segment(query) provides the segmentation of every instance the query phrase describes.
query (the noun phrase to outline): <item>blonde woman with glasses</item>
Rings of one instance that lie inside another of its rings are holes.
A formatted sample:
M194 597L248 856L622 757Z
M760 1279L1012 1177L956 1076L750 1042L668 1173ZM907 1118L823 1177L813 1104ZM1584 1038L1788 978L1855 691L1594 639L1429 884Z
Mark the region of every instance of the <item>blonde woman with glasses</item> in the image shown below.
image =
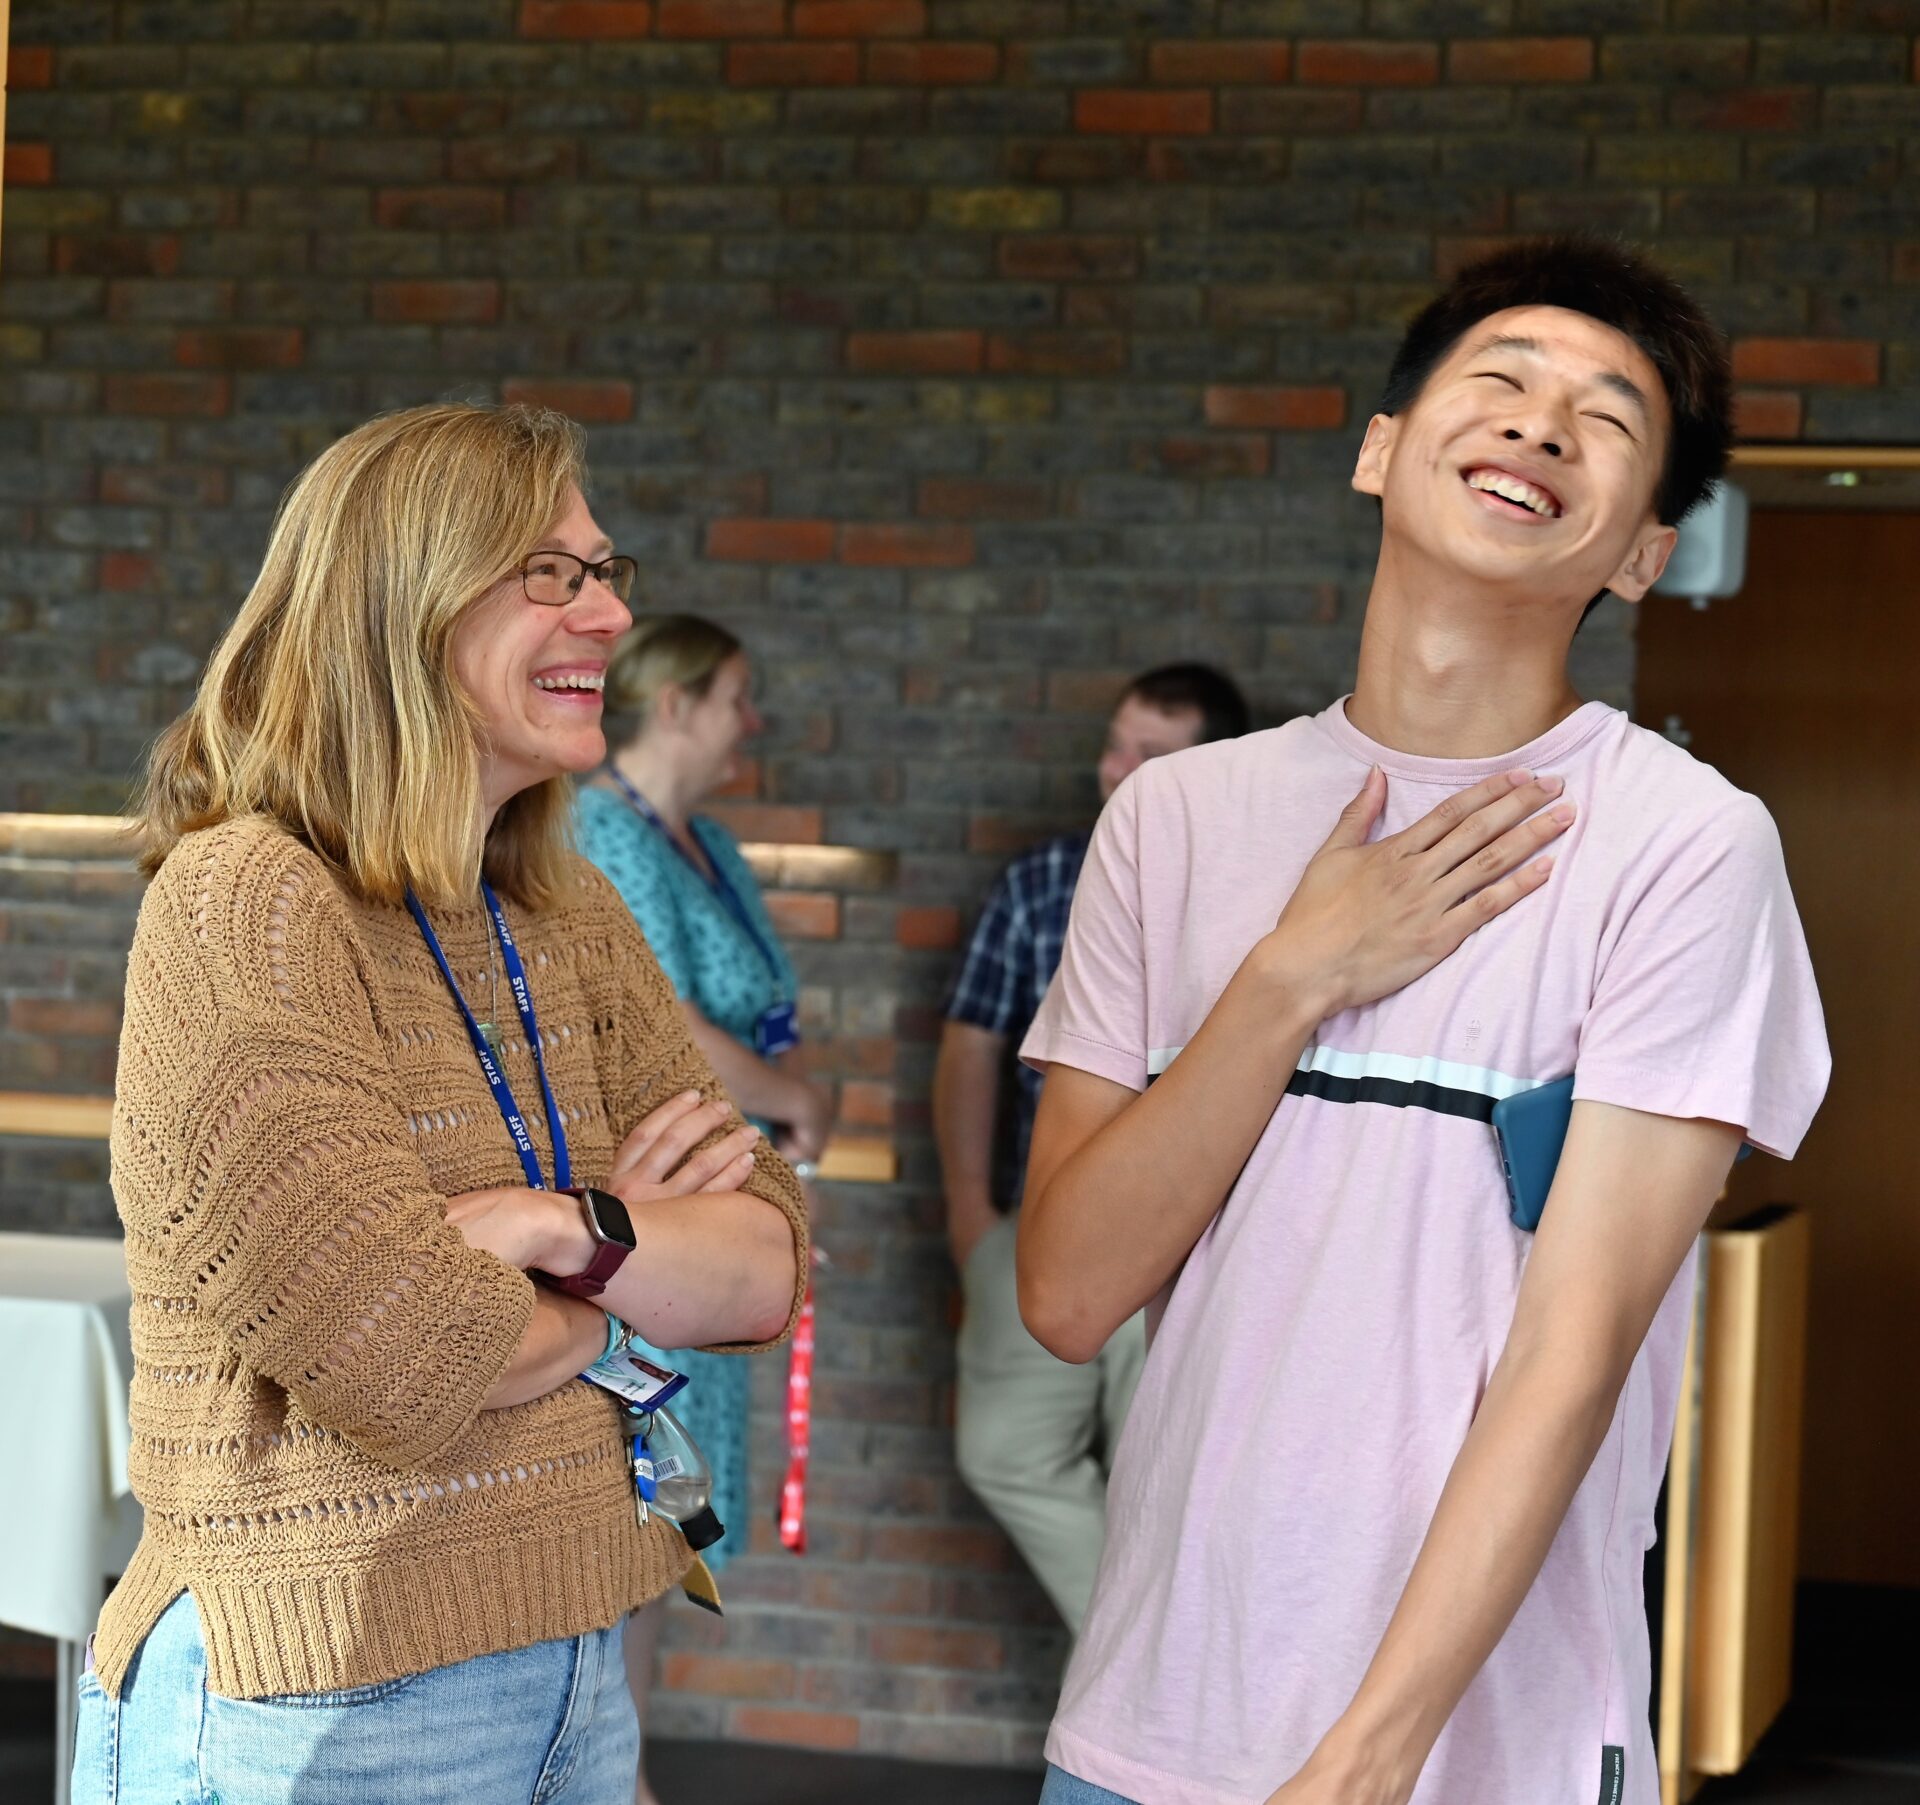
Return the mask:
M602 1386L628 1336L742 1353L782 1338L801 1298L807 1230L797 1181L727 1100L634 921L602 876L566 850L569 776L602 763L601 684L635 576L589 513L578 429L537 410L431 406L369 422L322 454L288 492L253 589L207 669L196 703L156 746L142 811L151 884L130 959L113 1138L113 1177L134 1297L133 1467L146 1533L102 1614L82 1692L73 1797L85 1805L216 1797L253 1804L627 1805L635 1784L638 1734L621 1657L622 1620L687 1576L695 1557L681 1532L637 1493L633 1420Z

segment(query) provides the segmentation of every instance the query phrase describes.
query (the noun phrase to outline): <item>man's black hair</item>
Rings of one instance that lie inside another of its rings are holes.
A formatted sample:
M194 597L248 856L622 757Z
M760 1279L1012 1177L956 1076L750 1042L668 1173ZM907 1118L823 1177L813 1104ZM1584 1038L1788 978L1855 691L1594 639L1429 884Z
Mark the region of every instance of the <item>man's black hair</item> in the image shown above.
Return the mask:
M1548 305L1580 313L1620 332L1645 352L1663 381L1672 417L1664 464L1654 492L1654 509L1661 523L1676 526L1687 512L1710 494L1726 465L1732 437L1731 373L1725 340L1698 304L1665 272L1616 243L1580 234L1519 243L1494 253L1468 266L1414 319L1393 361L1377 412L1396 415L1415 403L1432 371L1479 322L1503 310Z
M1125 692L1162 712L1198 711L1203 719L1198 744L1242 736L1251 726L1247 701L1232 680L1217 669L1199 662L1161 666L1136 678Z

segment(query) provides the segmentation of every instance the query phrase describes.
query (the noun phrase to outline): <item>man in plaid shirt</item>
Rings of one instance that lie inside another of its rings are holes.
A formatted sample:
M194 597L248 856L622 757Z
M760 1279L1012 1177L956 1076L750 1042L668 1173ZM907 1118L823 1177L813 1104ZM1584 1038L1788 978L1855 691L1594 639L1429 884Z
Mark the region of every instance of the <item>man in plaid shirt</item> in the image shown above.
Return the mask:
M950 1244L961 1276L965 1312L958 1345L957 1452L961 1475L1004 1526L1076 1635L1089 1600L1104 1534L1105 1460L1115 1442L1145 1354L1144 1328L1138 1316L1115 1335L1099 1359L1078 1367L1058 1360L1031 1337L1020 1320L1014 1269L1015 1218L1001 1209L1019 1198L1042 1079L1012 1058L1059 965L1075 886L1090 838L1083 831L1047 840L1012 861L991 890L950 994L934 1082L934 1122L946 1193ZM1156 669L1132 683L1111 718L1098 775L1103 804L1132 770L1151 758L1247 731L1247 704L1231 680L1207 666L1191 664ZM1011 1112L999 1108L1010 1065L1014 1082Z

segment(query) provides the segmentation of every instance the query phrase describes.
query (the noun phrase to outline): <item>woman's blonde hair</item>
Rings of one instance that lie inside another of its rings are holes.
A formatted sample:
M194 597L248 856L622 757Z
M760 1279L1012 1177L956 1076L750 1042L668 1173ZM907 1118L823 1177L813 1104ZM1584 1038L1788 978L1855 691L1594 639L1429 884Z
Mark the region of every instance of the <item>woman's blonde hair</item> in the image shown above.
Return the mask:
M145 871L152 874L184 834L239 816L271 816L333 863L360 896L393 903L411 886L424 902L456 907L473 901L480 872L524 904L540 906L558 894L571 810L567 781L555 778L518 793L499 810L482 846L475 841L481 806L479 746L484 723L452 674L452 645L459 622L566 514L571 490L584 484L583 434L568 418L543 408L432 404L376 418L340 439L312 462L283 497L258 578L208 664L194 703L156 742L139 806Z
M742 642L723 626L689 613L650 617L638 623L622 641L606 672L605 697L611 742L618 744L644 727L663 689L673 686L698 699L706 694L722 665L743 651Z

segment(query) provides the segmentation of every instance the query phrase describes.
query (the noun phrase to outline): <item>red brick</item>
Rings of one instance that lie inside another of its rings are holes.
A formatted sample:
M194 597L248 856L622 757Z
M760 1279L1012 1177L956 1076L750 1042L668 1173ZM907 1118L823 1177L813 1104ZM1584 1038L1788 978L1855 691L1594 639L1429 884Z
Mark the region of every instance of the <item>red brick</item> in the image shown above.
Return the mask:
M107 1037L116 1034L120 1026L121 1012L119 1003L102 1000L36 997L15 997L8 1005L8 1026L12 1031L24 1034L60 1037Z
M280 369L298 367L304 356L304 333L300 327L226 327L182 330L174 337L174 362L188 369Z
M662 1676L665 1686L676 1691L696 1692L708 1696L755 1699L791 1699L795 1690L795 1671L792 1662L760 1660L685 1652L669 1652L663 1662Z
M1213 130L1213 96L1205 90L1166 90L1091 89L1078 92L1075 98L1075 126L1080 132L1127 135L1202 135Z
M1140 250L1138 239L1124 235L1036 234L1010 235L1001 241L998 260L1001 274L1010 278L1041 281L1124 280L1137 276Z
M177 237L124 234L59 237L55 242L54 267L62 274L114 277L169 276L176 272L180 257L180 243Z
M1338 86L1399 86L1432 84L1439 78L1439 48L1433 43L1356 40L1311 40L1300 43L1296 64L1299 80L1303 83Z
M1669 120L1676 129L1739 132L1812 130L1818 117L1819 92L1813 87L1749 90L1675 89L1669 100Z
M11 186L47 186L53 181L54 165L52 146L48 143L23 141L6 144L4 156L4 182Z
M1272 449L1270 440L1263 434L1232 435L1212 433L1172 436L1158 442L1152 449L1152 463L1157 469L1176 475L1257 477L1270 473Z
M832 941L841 937L840 898L830 894L774 891L766 893L764 899L775 926L783 940Z
M108 375L105 387L105 411L112 413L215 417L229 413L231 404L231 380L225 374L142 374L134 375Z
M1200 86L1246 85L1285 82L1291 77L1292 45L1285 40L1164 41L1150 47L1148 69L1151 80L1179 85Z
M1346 395L1342 389L1329 387L1210 385L1204 395L1205 416L1210 425L1229 428L1261 428L1287 430L1321 430L1342 427L1346 416Z
M856 85L860 79L860 47L853 42L789 43L739 43L729 47L726 78L734 85L756 87L810 87Z
M1880 345L1870 340L1786 338L1748 338L1735 341L1733 349L1733 372L1739 382L1849 386L1872 386L1880 381Z
M1735 392L1735 436L1743 442L1797 440L1801 435L1804 405L1800 393L1784 390L1741 390Z
M1037 520L1048 518L1052 510L1052 493L1045 481L956 477L922 479L919 484L915 512L923 517L945 519Z
M632 383L621 379L594 380L582 379L512 379L503 386L503 398L510 403L549 408L585 423L613 423L631 420L634 408Z
M105 552L99 560L98 581L102 590L118 593L140 592L152 586L154 574L153 560L148 555L126 552Z
M867 80L879 86L960 86L994 81L1000 72L1000 50L996 44L963 42L874 42L867 52Z
M994 372L1059 376L1119 375L1127 369L1128 353L1126 334L1115 331L1037 329L1025 332L992 334L988 343L988 368Z
M841 534L839 560L847 565L960 566L973 563L975 552L972 530L964 526L874 523L846 525Z
M847 343L847 367L854 372L873 374L899 373L932 375L979 372L984 362L984 336L977 330L928 330L924 331L874 331L850 333Z
M652 0L523 0L518 25L520 36L536 39L599 40L628 39L646 36L651 26Z
M961 933L960 911L952 906L902 906L895 916L895 939L902 948L925 951L949 950L958 946Z
M706 555L713 560L782 563L830 562L834 557L834 523L825 520L738 518L710 522L707 530Z
M715 802L710 810L739 840L775 844L819 844L823 837L824 824L822 813L818 808L763 803Z
M813 1712L760 1705L741 1705L731 1712L731 1731L744 1740L829 1750L851 1750L858 1746L860 1735L860 1718L846 1713Z
M894 1114L894 1093L891 1084L857 1080L843 1083L840 1088L839 1119L849 1126L879 1128L892 1126Z
M927 30L927 8L922 0L795 0L793 34L802 37L923 38Z
M372 291L372 318L381 323L451 324L490 324L499 320L501 307L500 283L489 280L459 281L391 281L374 283Z
M1595 65L1592 39L1581 37L1528 37L1458 41L1450 46L1447 68L1448 80L1461 83L1508 84L1576 82L1590 79Z
M385 229L470 231L496 229L506 225L506 195L495 188L438 186L381 190L375 197L376 224Z
M782 0L659 0L656 25L661 38L700 38L781 37L784 27Z
M969 1671L993 1671L1005 1664L1005 1642L999 1631L985 1628L952 1628L928 1625L877 1623L868 1633L868 1651L873 1660L884 1665L923 1666Z
M8 50L6 61L6 85L8 89L18 91L50 88L53 81L53 51L51 47L15 45Z

